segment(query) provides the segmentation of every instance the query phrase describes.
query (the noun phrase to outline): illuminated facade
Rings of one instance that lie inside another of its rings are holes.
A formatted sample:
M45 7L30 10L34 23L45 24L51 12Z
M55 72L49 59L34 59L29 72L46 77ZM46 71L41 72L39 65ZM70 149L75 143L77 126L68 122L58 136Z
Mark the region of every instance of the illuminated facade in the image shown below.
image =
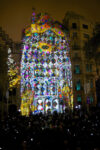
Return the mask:
M62 25L59 24L54 22L47 14L41 14L36 16L35 13L33 13L31 26L26 29L25 30L25 34L23 38L23 45L21 63L21 111L22 115L29 115L30 112L37 113L35 112L40 112L47 113L48 111L52 112L54 111L61 112L62 110L62 105L64 110L67 107L73 107L72 81L71 64L69 53L70 49L69 48L69 42L68 38L62 29Z

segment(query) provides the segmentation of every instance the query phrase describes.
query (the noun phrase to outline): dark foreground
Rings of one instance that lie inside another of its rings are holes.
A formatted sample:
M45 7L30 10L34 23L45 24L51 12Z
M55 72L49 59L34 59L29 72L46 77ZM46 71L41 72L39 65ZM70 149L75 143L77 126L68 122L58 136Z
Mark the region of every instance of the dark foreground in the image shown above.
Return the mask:
M15 114L10 116L4 120L0 122L0 149L5 150L43 150L55 150L59 149L64 150L100 150L100 110L98 109L92 109L91 112L87 113L86 111L80 110L76 110L72 113L67 112L62 114L57 114L56 112L52 115L43 115L41 114L28 117L23 117L18 114Z

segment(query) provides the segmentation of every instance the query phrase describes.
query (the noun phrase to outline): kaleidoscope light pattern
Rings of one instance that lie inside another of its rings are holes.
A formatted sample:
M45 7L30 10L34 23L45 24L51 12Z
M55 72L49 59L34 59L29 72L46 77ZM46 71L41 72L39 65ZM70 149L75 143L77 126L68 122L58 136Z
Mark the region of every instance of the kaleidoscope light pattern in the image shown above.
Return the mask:
M25 31L25 35L23 39L23 46L21 64L21 111L22 115L27 115L27 116L31 113L43 112L44 113L58 111L56 112L61 112L62 110L62 105L64 110L67 107L73 107L73 103L72 82L71 63L69 55L70 48L69 50L69 41L66 35L63 31L62 29L62 25L58 23L53 21L47 14L40 14L36 16L35 13L33 13L31 26L26 29Z

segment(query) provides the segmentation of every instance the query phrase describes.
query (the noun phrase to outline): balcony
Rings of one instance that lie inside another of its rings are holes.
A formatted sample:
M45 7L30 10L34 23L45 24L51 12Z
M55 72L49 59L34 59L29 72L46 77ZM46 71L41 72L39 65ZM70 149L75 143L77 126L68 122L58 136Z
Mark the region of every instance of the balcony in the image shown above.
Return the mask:
M81 61L81 57L77 57L79 56L75 57L75 55L72 59L72 61L80 62Z
M80 50L81 48L81 47L77 45L73 45L72 48L72 50Z
M73 71L74 75L81 75L82 73L82 71L76 72L75 70Z

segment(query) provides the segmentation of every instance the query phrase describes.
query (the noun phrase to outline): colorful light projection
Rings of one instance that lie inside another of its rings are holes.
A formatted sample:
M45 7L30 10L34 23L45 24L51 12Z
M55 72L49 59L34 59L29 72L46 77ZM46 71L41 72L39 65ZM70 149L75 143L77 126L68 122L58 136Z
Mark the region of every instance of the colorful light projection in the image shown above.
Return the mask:
M18 88L20 84L20 80L21 78L19 74L19 68L15 62L13 58L11 53L11 49L9 47L8 52L8 62L7 60L8 68L8 75L9 87L8 85L9 91L11 91L15 88Z
M25 31L25 35L23 39L23 46L21 64L21 111L22 115L26 115L28 116L30 112L33 113L41 112L45 113L54 111L61 112L62 107L60 107L61 105L61 101L63 101L63 108L69 107L73 108L73 103L72 82L71 63L69 55L69 41L62 29L62 27L60 24L56 23L46 14L40 14L36 16L33 12L31 27L28 27Z

